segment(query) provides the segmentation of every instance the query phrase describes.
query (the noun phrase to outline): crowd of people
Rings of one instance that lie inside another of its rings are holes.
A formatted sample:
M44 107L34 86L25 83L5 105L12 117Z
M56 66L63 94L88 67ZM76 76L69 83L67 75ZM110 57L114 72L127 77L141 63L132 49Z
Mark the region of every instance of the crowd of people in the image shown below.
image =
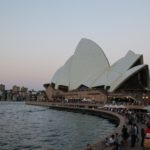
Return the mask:
M108 138L106 138L105 143L106 146L113 145L111 144L116 145L116 150L121 149L121 147L127 147L125 146L135 147L136 143L140 142L140 144L141 148L148 147L148 145L150 149L150 117L146 112L138 111L128 111L124 109L125 110L119 111L123 116L124 114L126 124L124 125L119 136L118 133L112 135Z
M131 146L129 147L133 148L137 145L136 144L140 142L141 149L144 149L144 147L149 147L150 149L150 115L149 115L145 112L141 110L128 110L124 108L122 109L114 109L109 111L114 111L124 116L125 120L125 123L122 128L121 133L115 133L111 135L112 136L106 138L104 142L106 147L113 145L116 149L117 150L122 149L126 149L125 147ZM87 144L86 150L93 150L91 145L89 144Z

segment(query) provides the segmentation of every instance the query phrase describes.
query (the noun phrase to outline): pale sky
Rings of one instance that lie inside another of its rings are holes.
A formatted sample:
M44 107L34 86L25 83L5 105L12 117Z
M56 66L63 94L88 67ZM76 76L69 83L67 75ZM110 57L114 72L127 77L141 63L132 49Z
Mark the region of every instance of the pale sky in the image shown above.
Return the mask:
M52 76L59 67L63 65L68 58L72 55L80 39L84 37L92 40L98 44L104 51L111 65L112 64L127 53L128 49L138 53L144 55L144 63L150 65L150 0L0 0L0 83L6 84L6 89L10 89L14 85L25 86L31 89L39 90L44 89L42 84L51 82Z

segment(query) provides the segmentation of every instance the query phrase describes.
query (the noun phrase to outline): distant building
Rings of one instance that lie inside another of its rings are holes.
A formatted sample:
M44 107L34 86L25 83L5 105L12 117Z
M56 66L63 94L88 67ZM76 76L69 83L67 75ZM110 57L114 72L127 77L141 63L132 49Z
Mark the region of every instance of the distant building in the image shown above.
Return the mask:
M5 97L5 85L4 84L0 84L0 100L3 100Z
M2 101L6 101L4 100L8 101L6 100L13 101L21 101L26 100L29 96L28 88L24 87L24 86L20 88L20 87L16 85L12 86L12 89L8 90L5 90L5 85L1 84L0 85L0 100Z
M21 90L19 91L26 93L28 90L29 89L25 87L21 87Z
M33 90L29 91L28 100L33 101L37 101L37 91L36 91L32 89Z
M45 92L46 91L38 91L37 94L37 101L46 101Z
M1 84L0 85L0 91L5 91L5 85Z
M20 92L20 87L16 85L15 84L12 88L13 95L14 94L16 94Z
M13 100L13 97L12 90L7 90L6 93L6 100Z
M20 91L20 95L19 93L21 99L24 100L26 100L28 96L28 88L24 87L21 87Z

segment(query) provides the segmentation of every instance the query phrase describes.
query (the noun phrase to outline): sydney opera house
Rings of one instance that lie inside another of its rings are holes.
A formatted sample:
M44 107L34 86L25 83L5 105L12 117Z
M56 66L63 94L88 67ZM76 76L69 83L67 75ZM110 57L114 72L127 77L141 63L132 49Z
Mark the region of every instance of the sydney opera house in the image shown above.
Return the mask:
M50 84L44 84L47 90L47 94L50 100L59 91L65 93L64 97L77 95L81 97L85 97L92 91L98 91L106 95L104 91L108 93L129 93L136 93L136 96L139 92L141 94L149 92L150 86L149 66L143 62L143 54L137 54L132 51L128 51L126 55L118 60L118 61L111 65L110 65L108 60L103 50L94 42L88 39L82 38L79 43L73 55L66 61L64 65L59 68L55 73L52 78ZM89 91L84 94L76 94L80 91ZM100 95L99 99L103 97Z

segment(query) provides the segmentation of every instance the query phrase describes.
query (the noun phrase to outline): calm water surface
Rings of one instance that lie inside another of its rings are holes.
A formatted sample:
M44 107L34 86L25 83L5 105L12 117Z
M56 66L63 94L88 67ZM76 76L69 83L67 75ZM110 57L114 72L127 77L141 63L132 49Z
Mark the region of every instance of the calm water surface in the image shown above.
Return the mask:
M80 150L84 149L87 143L94 143L100 138L104 137L104 135L109 134L116 126L108 121L108 120L93 116L77 113L69 112L54 110L48 108L42 107L25 105L23 102L0 102L0 150L52 150L50 149L59 150Z

